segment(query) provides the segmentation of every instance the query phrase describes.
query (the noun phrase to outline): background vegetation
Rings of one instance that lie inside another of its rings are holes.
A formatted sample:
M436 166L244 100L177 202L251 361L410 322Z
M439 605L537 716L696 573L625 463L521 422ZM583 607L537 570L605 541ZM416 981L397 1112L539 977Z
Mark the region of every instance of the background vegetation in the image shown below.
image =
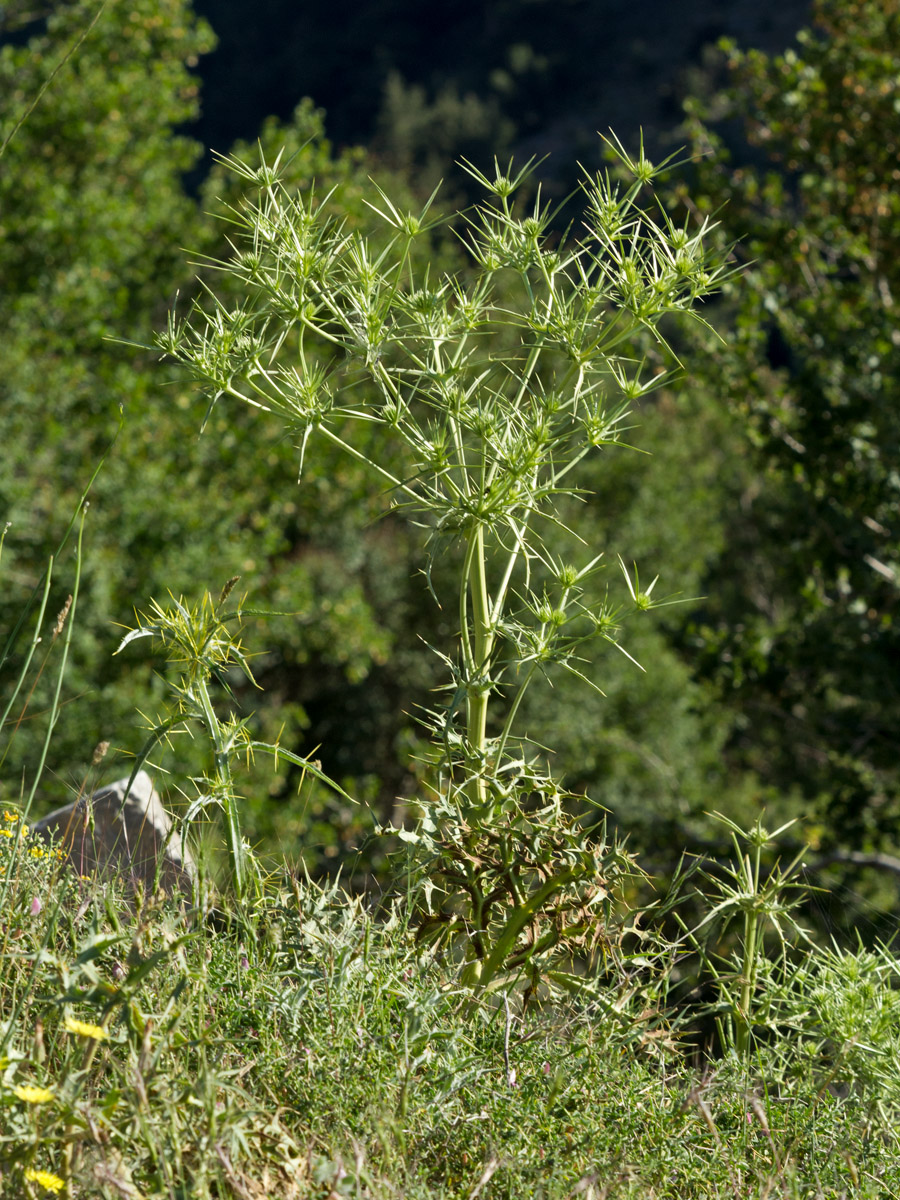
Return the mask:
M576 788L590 787L660 868L677 847L714 837L700 815L713 804L738 814L763 803L806 814L824 855L890 851L895 778L890 749L893 644L891 363L897 359L892 333L895 8L822 5L817 28L783 59L728 51L691 104L685 134L705 157L687 186L701 210L724 209L723 239L739 238L738 258L756 260L722 313L727 342L704 347L691 387L668 391L641 412L640 454L599 461L583 482L596 494L578 517L597 549L621 550L661 577L666 590L710 599L673 609L637 633L635 657L653 663L650 674L604 663L604 700L586 704L564 684L527 713L533 737L555 747L558 766ZM385 519L349 466L326 461L297 489L295 448L276 430L245 412L216 412L199 438L200 410L182 383L113 338L145 342L177 293L182 310L198 284L181 246L213 258L224 249L218 213L238 199L237 184L215 168L195 198L182 183L201 151L179 132L198 114L197 63L215 39L185 4L109 5L6 149L2 240L5 322L2 491L9 530L4 618L10 628L23 591L37 578L100 454L123 428L92 493L84 608L73 648L73 694L55 730L56 763L44 786L47 806L78 785L99 741L132 754L140 737L132 713L153 710L163 693L149 656L109 657L133 607L157 596L215 591L236 573L254 605L304 615L271 619L251 633L262 692L237 691L264 731L303 752L319 745L325 769L371 799L383 816L411 785L407 751L417 735L410 715L434 683L434 664L416 640L442 637L414 572L405 528ZM351 223L368 230L371 172L398 194L418 186L360 150L334 151L324 136L322 116L305 100L287 124L271 118L259 133L267 155L286 145L291 185L329 190ZM359 844L365 817L316 792L297 802L288 778L253 789L253 838L291 856L338 861ZM8 131L95 14L89 5L67 4L42 24L11 6L1 64ZM26 722L7 753L7 788L34 752ZM177 745L173 779L199 771L196 747ZM456 264L455 238L437 230L433 251Z
M717 217L741 275L708 313L725 338L677 341L692 374L642 406L634 452L586 466L581 481L594 494L567 515L597 552L621 553L685 602L649 616L628 641L645 674L617 655L592 676L606 695L593 697L563 680L522 709L529 737L554 749L553 769L575 794L588 789L661 890L685 851L703 854L718 887L732 847L715 809L748 829L764 809L773 824L802 817L781 839L788 856L808 840L807 882L828 887L807 900L804 919L819 940L835 933L844 949L807 967L809 987L892 1001L893 964L875 942L896 932L897 824L897 455L898 151L900 7L895 0L817 0L809 30L779 56L725 44L679 84L691 90L679 136L693 160L669 176L672 198ZM227 250L220 218L243 189L186 134L200 111L200 63L216 42L211 28L182 0L109 0L103 8L73 0L45 12L5 5L0 67L0 263L4 369L0 377L0 508L5 523L1 625L12 631L102 456L86 519L77 620L72 625L64 706L54 708L55 674L37 672L25 711L5 729L0 801L20 803L36 778L52 713L52 744L36 802L42 812L97 782L124 775L166 702L165 662L145 643L112 657L134 610L171 593L197 599L237 576L248 607L282 615L246 618L243 634L259 689L228 673L235 711L300 756L313 753L359 805L292 770L252 764L241 782L244 830L264 861L305 864L320 881L340 868L355 887L389 885L388 840L368 837L377 820L402 824L418 783L411 755L423 736L413 717L438 681L431 645L448 646L455 629L423 588L410 535L348 461L322 452L297 487L297 446L250 411L214 409L200 437L203 406L180 375L143 350L176 298L182 312ZM314 97L221 150L251 163L284 147L288 187L327 193L350 227L375 233L373 179L415 207L455 155L559 146L547 187L562 197L574 186L572 158L600 155L583 137L589 80L563 56L579 11L539 5L527 42L516 39L522 5L492 8L494 38L457 73L451 51L424 76L415 31L375 78L360 69L335 120L341 142L369 139L366 149L334 148ZM810 1055L792 1060L775 1037L751 1083L722 1066L722 1119L681 1059L629 1058L619 1085L647 1120L633 1135L663 1157L642 1176L624 1142L609 1151L595 1194L739 1194L752 1164L758 1194L888 1194L891 1042L834 1086L829 1070L864 1033L831 1033L822 1012L803 1027L801 998L778 972L760 979L760 1002ZM327 1143L332 1110L303 1118L321 1139L322 1187L413 1188L417 1175L392 1175L397 1163L437 1163L436 1147L452 1145L460 1180L440 1179L426 1164L423 1196L500 1187L509 1161L526 1172L501 1185L564 1194L592 1175L587 1150L572 1171L541 1176L539 1141L503 1155L504 1130L525 1127L516 1090L489 1109L495 1132L469 1145L486 1058L505 1071L503 1013L485 1008L485 1031L441 1024L447 976L424 975L371 1040L405 1038L430 1004L441 1012L422 1046L454 1044L454 1070L431 1079L412 1048L385 1086L401 1109L420 1068L446 1108L448 1127L422 1127L413 1152L401 1120L356 1159L353 1138L369 1117L347 1109L339 1142ZM581 1010L554 1014L527 1069L534 1106L569 1122L566 1079L613 1098L600 1079L612 1070ZM654 985L653 1004L710 1002L695 1024L721 1050L728 1036L715 1030L716 980L699 937L689 960ZM157 783L176 810L193 799L211 751L186 736L153 752ZM679 1180L688 1163L662 1163L674 1116L700 1159L737 1135L748 1157L690 1193ZM120 937L113 918L89 898L71 927L59 917L27 934L68 961L85 951L84 937ZM101 993L77 992L59 975L50 1061L57 1078L76 1077L60 1022L73 996L112 1021ZM242 969L239 937L211 990L233 972L267 994L285 963L281 949ZM26 880L3 934L4 954L50 898ZM367 915L353 929L316 934L332 962L368 963L341 945L366 943ZM74 538L54 567L47 612L58 613L74 583ZM430 253L447 269L462 262L452 224L431 231ZM131 1071L147 1027L134 1017L110 1071ZM228 1032L213 1071L234 1072L235 1013L214 1016ZM856 1142L845 1159L822 1150L849 1112ZM687 888L679 912L692 928L712 904ZM181 1135L172 1125L156 1144L156 1166L134 1165L145 1183ZM327 971L319 1016L343 1046ZM133 1003L157 1022L175 1001L156 991ZM241 1194L220 1158L209 1194ZM385 948L388 992L411 962ZM799 1114L782 1142L771 1136L774 1111ZM740 940L713 922L707 932L724 955ZM21 638L3 664L14 681L28 652ZM76 1109L59 1110L59 1144L68 1143ZM455 177L435 211L467 196ZM365 1010L375 1003L345 982L339 991ZM9 1086L27 1086L18 1066L5 1050ZM297 1129L271 1155L302 1153ZM321 1065L321 1079L343 1079L350 1066ZM579 1132L564 1136L595 1144L602 1124ZM625 599L625 582L608 570L610 594ZM485 15L461 11L461 34ZM828 1160L833 1179L803 1172ZM43 1065L33 1030L27 1061ZM201 960L178 959L195 982ZM787 1079L806 1092L793 1109ZM141 917L127 938L151 937ZM670 914L665 936L685 936Z

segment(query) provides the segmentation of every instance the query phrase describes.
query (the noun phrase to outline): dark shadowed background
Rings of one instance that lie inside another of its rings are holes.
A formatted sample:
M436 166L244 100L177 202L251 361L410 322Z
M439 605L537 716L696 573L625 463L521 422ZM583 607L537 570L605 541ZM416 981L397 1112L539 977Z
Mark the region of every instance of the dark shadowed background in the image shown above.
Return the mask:
M393 153L421 158L431 151L459 151L460 135L522 151L564 159L595 152L596 132L613 128L623 140L634 141L641 126L653 140L668 140L681 119L681 101L706 48L723 36L771 52L782 51L810 16L810 0L459 0L453 4L423 4L416 0L378 0L346 6L326 0L199 0L195 9L209 20L219 39L218 47L200 63L203 86L202 115L191 131L208 147L226 148L237 138L254 139L265 116L289 117L301 97L308 96L327 111L326 133L339 145L374 141ZM412 122L412 109L430 109L432 121ZM434 137L456 145L434 146ZM498 132L508 145L495 144Z

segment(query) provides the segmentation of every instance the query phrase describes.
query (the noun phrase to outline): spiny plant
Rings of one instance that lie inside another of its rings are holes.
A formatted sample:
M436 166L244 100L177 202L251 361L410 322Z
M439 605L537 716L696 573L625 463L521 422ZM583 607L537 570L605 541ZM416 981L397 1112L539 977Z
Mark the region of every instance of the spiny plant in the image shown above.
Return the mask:
M198 726L213 752L213 766L200 781L200 792L187 809L183 819L185 829L205 811L218 808L222 814L231 879L238 902L260 895L261 874L253 853L243 838L233 765L242 756L250 760L257 751L290 762L345 795L314 761L299 756L279 745L253 739L247 721L232 713L222 718L214 704L212 682L219 682L230 695L225 675L229 669L237 669L255 684L240 636L241 621L246 611L241 603L231 609L225 607L238 577L234 577L225 585L217 601L207 592L194 606L172 596L168 605L152 601L150 613L137 613L138 625L123 637L116 654L138 639L151 638L159 645L177 676L166 679L172 697L166 713L150 725L148 738L132 770L132 780L155 747L175 735Z
M436 557L457 549L457 649L441 655L448 677L446 703L423 716L433 743L422 781L415 867L428 884L423 930L443 930L465 956L468 981L483 988L522 975L533 985L597 942L632 867L623 851L596 834L596 819L572 816L572 797L546 772L515 718L533 681L560 668L584 678L583 656L592 642L620 645L621 620L660 603L620 558L630 599L617 605L605 589L591 589L600 566L598 556L573 566L564 548L579 541L564 523L564 503L580 495L575 468L590 453L622 443L632 405L666 381L671 350L659 325L668 315L691 314L720 281L726 269L706 248L709 220L696 229L641 199L662 168L612 142L620 172L584 175L584 224L577 235L554 233L555 210L537 194L525 208L517 200L534 167L466 171L486 193L486 201L458 218L469 261L464 273L437 277L428 257L435 195L416 213L402 210L379 188L370 206L385 224L385 237L376 245L329 214L328 197L292 194L279 180L280 160L253 168L235 159L223 160L245 182L245 200L231 211L233 255L211 264L242 297L235 305L208 290L185 319L172 314L158 345L204 388L211 408L224 397L276 415L297 442L301 469L313 438L325 439L368 467L397 508L425 530L424 576L434 592ZM386 462L369 450L373 427L393 436L397 456Z
M712 890L712 906L703 921L685 937L697 950L718 987L717 1024L722 1046L746 1062L755 1046L754 1029L767 1025L768 994L773 967L766 955L765 936L771 931L777 938L782 957L776 964L777 973L786 974L787 951L802 941L810 945L807 934L798 923L796 913L810 887L796 878L807 850L805 846L784 866L779 860L770 869L764 865L763 854L777 845L777 838L796 823L794 819L773 830L766 829L760 816L748 830L720 814L713 814L729 830L735 857L716 875L705 869L701 872ZM717 959L697 936L704 927L713 927L721 937L732 923L739 923L741 931L738 947L728 959ZM676 911L675 919L684 925Z

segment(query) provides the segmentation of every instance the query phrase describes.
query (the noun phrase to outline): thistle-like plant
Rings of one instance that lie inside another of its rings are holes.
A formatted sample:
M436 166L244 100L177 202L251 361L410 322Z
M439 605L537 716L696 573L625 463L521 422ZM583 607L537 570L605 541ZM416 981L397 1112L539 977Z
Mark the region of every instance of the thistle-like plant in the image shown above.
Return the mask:
M585 219L576 236L558 236L554 211L538 197L523 208L517 198L533 169L467 170L486 192L486 202L457 220L469 264L458 275L438 277L429 262L435 195L416 213L402 211L378 188L370 206L385 228L377 244L330 213L328 198L291 194L279 179L279 161L253 168L236 159L224 160L247 184L245 201L232 212L234 255L213 265L241 295L236 305L208 290L185 320L172 315L159 347L186 367L213 404L234 399L277 415L297 441L301 466L314 438L325 439L368 467L399 508L426 530L426 576L431 587L435 555L452 546L458 554L456 653L442 655L449 676L446 703L426 717L435 747L420 803L422 866L439 895L427 917L461 933L473 978L485 985L510 970L546 976L550 957L581 945L610 879L620 875L621 851L604 849L571 813L562 788L539 770L515 723L523 697L534 681L556 667L582 675L586 645L597 640L618 647L622 616L654 607L653 592L623 566L630 602L621 608L593 586L600 558L573 566L558 549L571 540L562 519L566 498L578 495L576 467L588 454L621 443L631 406L668 377L660 362L671 355L659 323L670 314L691 314L724 274L705 249L708 222L695 230L640 199L659 171L642 153L632 160L617 141L610 145L631 182L617 182L607 170L584 178ZM394 458L371 454L367 432L376 426L394 438Z
M237 578L228 581L217 602L207 593L193 606L171 596L168 606L153 600L149 614L138 613L138 625L123 637L116 654L137 639L151 638L162 648L174 673L167 678L171 697L168 713L151 725L148 739L132 770L132 780L156 745L167 740L174 732L199 727L213 751L213 767L203 778L200 794L190 805L184 817L185 827L212 807L222 812L227 854L235 893L239 902L248 898L252 884L258 888L260 875L256 861L242 834L239 804L232 765L242 757L249 760L258 751L284 759L339 791L338 785L323 774L316 762L300 757L279 745L253 740L246 718L219 715L214 699L212 683L224 684L223 676L231 667L240 671L255 684L239 632L245 610L240 604L228 610L225 606Z
M747 830L717 812L714 816L729 829L735 856L719 875L702 872L713 889L713 904L707 915L687 938L700 952L701 958L718 984L720 1000L716 1010L724 1015L717 1023L722 1044L746 1061L751 1051L757 1016L760 971L767 963L764 941L767 932L775 933L784 958L789 946L809 939L794 915L810 887L796 879L807 848L803 847L785 867L779 861L770 869L764 868L763 853L777 846L777 839L797 822L792 820L771 831L763 826L761 817ZM714 925L721 936L731 924L739 922L741 927L739 947L729 959L718 962L700 943L697 934L707 926Z

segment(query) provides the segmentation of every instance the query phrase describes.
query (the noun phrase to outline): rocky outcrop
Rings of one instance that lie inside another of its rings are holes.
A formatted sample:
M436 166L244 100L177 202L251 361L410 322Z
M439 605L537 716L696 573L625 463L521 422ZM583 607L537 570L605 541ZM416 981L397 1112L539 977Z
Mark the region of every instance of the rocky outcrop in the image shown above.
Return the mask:
M129 787L128 777L53 812L31 826L32 833L49 841L63 851L69 864L81 874L118 875L133 889L137 882L148 892L160 888L171 894L191 895L196 876L196 865L164 808L148 774L140 770Z

